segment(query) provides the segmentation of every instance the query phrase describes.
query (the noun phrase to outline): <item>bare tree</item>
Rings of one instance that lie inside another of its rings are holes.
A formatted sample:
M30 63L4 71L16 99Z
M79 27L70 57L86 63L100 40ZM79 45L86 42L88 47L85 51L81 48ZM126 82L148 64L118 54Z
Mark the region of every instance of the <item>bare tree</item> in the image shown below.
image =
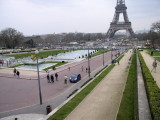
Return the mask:
M151 30L159 33L160 35L160 21L153 23L151 27Z
M3 43L5 47L10 48L12 48L19 47L23 42L24 37L23 34L12 28L8 28L4 30L2 30L0 34L1 34L2 43Z
M156 32L150 31L147 36L146 39L147 37L150 41L151 39L151 44L154 49L155 49L157 41L159 38L159 36Z

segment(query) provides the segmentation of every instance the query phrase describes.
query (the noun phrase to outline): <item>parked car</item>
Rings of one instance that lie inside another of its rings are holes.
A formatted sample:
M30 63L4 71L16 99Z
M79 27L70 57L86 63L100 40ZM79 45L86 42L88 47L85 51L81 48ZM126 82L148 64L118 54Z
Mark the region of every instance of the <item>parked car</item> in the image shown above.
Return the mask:
M81 81L81 75L79 74L74 74L72 75L71 75L70 79L69 79L71 83L75 83L79 81L80 79Z

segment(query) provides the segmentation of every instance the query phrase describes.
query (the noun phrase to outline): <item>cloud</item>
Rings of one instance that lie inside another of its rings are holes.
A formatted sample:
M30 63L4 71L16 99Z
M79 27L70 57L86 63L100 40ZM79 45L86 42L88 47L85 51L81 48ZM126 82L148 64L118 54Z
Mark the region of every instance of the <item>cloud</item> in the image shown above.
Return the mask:
M103 0L0 0L0 18L2 18L0 22L0 30L1 30L7 27L12 27L22 32L26 35L39 34L55 33L68 32L76 32L74 31L83 32L107 32L107 31L112 20L115 12L116 0L109 0L111 1ZM160 12L159 6L157 4L160 2L157 0L142 1L134 0L136 1L127 0L126 3L128 8L127 10L129 18L133 24L135 29L142 29L147 26L147 30L150 24L157 19L160 19L157 14L159 14L158 12L155 12L155 10L148 7L151 6L152 8L157 7L157 8L156 11Z

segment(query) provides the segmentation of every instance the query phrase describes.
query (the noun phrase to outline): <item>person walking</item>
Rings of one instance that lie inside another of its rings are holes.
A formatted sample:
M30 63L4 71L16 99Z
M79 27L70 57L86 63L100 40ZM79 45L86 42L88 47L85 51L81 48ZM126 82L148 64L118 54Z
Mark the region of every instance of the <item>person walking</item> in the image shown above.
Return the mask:
M153 51L151 51L151 56L153 56Z
M54 77L52 73L51 78L51 82L54 83Z
M153 71L157 72L156 71L157 64L156 59L155 59L152 64L153 68L152 68L151 72Z
M15 67L13 71L14 75L15 77L16 75L16 73L17 71Z
M57 82L58 80L58 73L55 73L55 76Z
M88 68L86 66L86 74L88 72Z
M17 69L16 73L19 79L20 76L20 73Z
M69 72L70 71L70 67L68 67Z
M49 84L50 82L50 77L48 73L47 75L47 80Z
M68 78L66 74L64 77L64 84L68 84L67 83Z
M84 69L82 65L82 71L83 73L83 69Z
M117 64L120 65L119 62L119 60L116 60Z

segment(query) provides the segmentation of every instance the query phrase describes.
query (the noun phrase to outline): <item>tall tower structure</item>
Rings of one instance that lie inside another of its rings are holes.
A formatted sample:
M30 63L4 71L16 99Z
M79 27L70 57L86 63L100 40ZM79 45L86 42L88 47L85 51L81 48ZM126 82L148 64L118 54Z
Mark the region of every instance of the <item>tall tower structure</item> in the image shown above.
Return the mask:
M114 17L111 23L110 22L110 27L107 33L107 38L112 38L118 30L125 30L130 33L131 36L134 36L134 34L133 30L131 26L131 23L128 18L127 12L127 8L125 4L125 0L117 0L117 4L115 8L115 12ZM120 14L123 14L124 21L122 22L119 21L119 18Z

